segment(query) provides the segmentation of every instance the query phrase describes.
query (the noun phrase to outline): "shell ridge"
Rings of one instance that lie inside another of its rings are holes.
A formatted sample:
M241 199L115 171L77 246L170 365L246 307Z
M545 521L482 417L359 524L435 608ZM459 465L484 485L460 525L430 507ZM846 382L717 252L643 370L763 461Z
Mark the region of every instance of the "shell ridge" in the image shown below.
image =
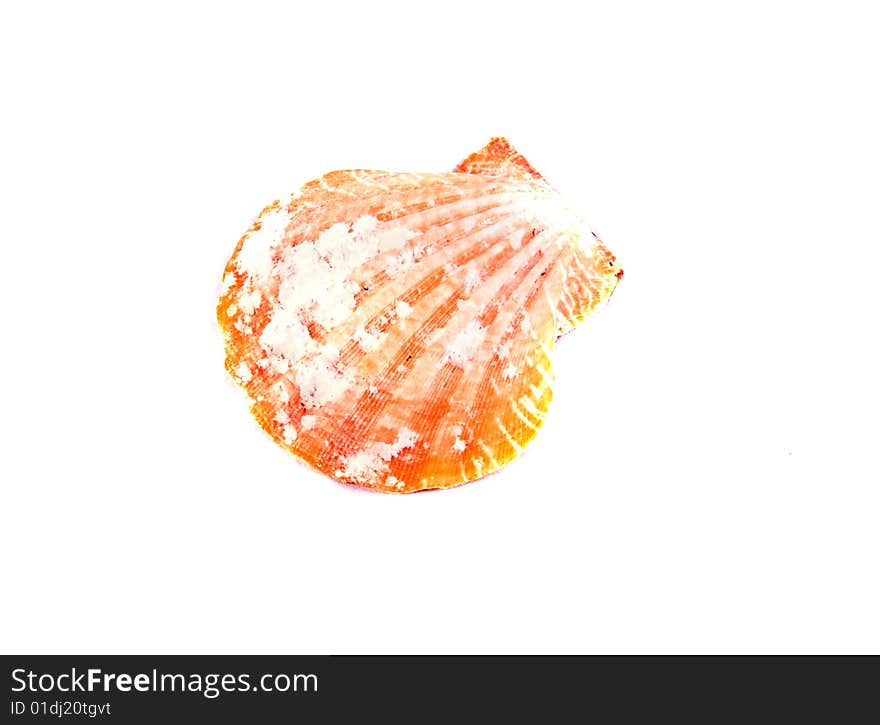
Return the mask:
M438 288L446 278L447 274L444 269L444 267L436 266L411 284L384 307L378 310L364 323L365 327L384 332L394 315L394 308L399 301L403 301L409 306L414 307L429 294ZM468 242L476 232L486 237L478 242L471 240L466 248L446 263L459 268L484 256L500 245L509 245L508 240L502 236L492 236L492 230L507 223L507 218L494 222L489 228L467 230L455 239L449 241L444 248L451 248L457 243ZM344 344L340 351L340 359L344 364L349 365L363 357L365 351L352 340Z
M515 208L512 203L504 204L494 200L473 211L466 210L453 217L446 219L441 223L433 225L428 229L422 232L415 238L406 243L414 245L421 243L426 243L432 246L435 251L445 248L456 240L453 236L445 240L441 231L452 226L475 214L481 214L492 211L497 213L500 209ZM363 282L364 286L369 288L358 293L358 299L368 296L366 292L371 292L392 279L388 274L386 270L382 269ZM430 239L431 235L440 237L436 243Z
M471 411L467 417L467 425L473 432L474 439L486 441L487 436L483 432L489 423L476 427L478 411L489 408L489 400L492 394L500 395L501 388L495 378L499 375L498 367L489 366L483 373ZM510 365L516 364L517 372L512 376L511 393L515 383L520 382L527 367L526 360L530 351L541 350L541 341L528 337L532 342L517 347L510 359ZM520 319L527 318L527 311L539 296L542 290L541 278L545 275L538 273L531 278L531 285L523 302ZM502 339L501 346L513 343L521 332L523 327L530 326L520 322L519 326L514 323ZM546 272L556 264L561 254L559 251L540 268ZM538 401L544 401L544 390L539 389ZM550 334L549 339L551 346L555 336ZM502 378L505 371L501 371Z
M373 415L369 417L365 415L367 406L371 406L373 397L380 397L383 407L388 404L391 396L388 390L397 388L402 378L412 370L403 365L407 358L415 357L422 352L419 347L424 345L424 339L437 328L443 326L458 308L457 304L461 297L465 285L459 285L419 328L402 345L386 365L375 384L379 392L375 394L368 391L361 395L354 407L341 421L333 435L350 443L338 453L344 456L350 454L351 441L365 438L376 422L376 408L370 408ZM518 252L520 248L505 244L501 251L497 252L487 267L493 268Z
M566 334L592 314L610 297L623 275L623 271L617 263L616 258L598 237L594 237L592 246L589 252L579 245L572 247L562 294L559 301L559 311L562 317L557 328L559 335Z
M455 226L468 217L491 212L495 215L504 215L504 219L510 218L517 207L514 203L485 206L473 212L467 212L447 220L442 224L420 232L403 246L397 249L402 250L408 247L412 249L423 248L430 248L430 255L422 255L415 261L422 265L426 263L428 256L435 257L438 252L447 251L466 240L478 230L474 228L465 228L457 233L445 233L453 230ZM364 282L363 286L369 288L358 292L357 300L362 300L383 289L389 282L393 282L395 278L390 275L386 269L382 269L373 276ZM495 224L502 223L503 219L498 219Z
M410 427L422 443L422 449L409 455L407 462L392 462L391 469L395 478L409 481L414 466L422 466L423 473L428 461L423 451L432 451L438 436L438 427L443 421L443 416L429 414L435 408L449 408L447 402L464 375L464 369L446 364L428 385L428 391L421 406L412 418ZM559 259L562 250L555 248L551 258L545 260L545 265L539 269L538 264L545 256L543 247L533 248L524 240L513 259L517 263L513 266L514 272L507 278L503 278L479 317L480 323L487 328L499 317L501 302L508 301L511 293L531 276L533 286L539 290L542 286L536 283ZM549 245L545 234L535 234L533 230L526 230L526 235L531 242L541 238ZM433 479L429 476L418 476L421 487L430 487ZM507 267L498 266L494 276L501 276ZM469 397L472 401L478 394L476 390ZM517 256L526 256L525 261L517 260ZM367 416L358 414L357 419L363 420ZM531 301L532 293L526 300ZM513 263L508 260L508 267ZM487 336L493 337L490 331Z
M423 442L424 448L429 451L433 451L440 433L440 428L446 416L437 415L431 420L430 413L439 408L449 408L448 402L453 391L458 385L464 375L464 369L447 363L431 382L428 393L414 418L418 421L429 421L428 426L414 425L414 430ZM520 264L513 276L505 282L495 294L480 317L480 324L488 329L499 316L502 304L509 299L513 292L535 268L544 255L544 250L538 246L524 263ZM472 408L479 409L478 397L475 393Z
M348 203L350 217L373 216L379 221L400 223L412 216L426 212L443 210L447 206L469 201L464 194L470 189L466 186L450 186L455 192L445 197L427 196L408 203L393 213L389 211L389 202L390 190L380 191L370 196L357 196L358 204ZM325 203L315 204L310 193L293 199L285 208L291 222L279 248L316 240L321 233L340 220L337 214L330 215L333 205L326 203L326 198L321 201ZM482 195L487 197L502 196L506 194L523 193L511 188L509 184L499 183L487 190ZM254 222L255 224L276 205L271 205L264 209ZM311 184L318 184L320 180L313 180L303 187L307 187ZM243 241L253 230L253 226L242 238ZM290 229L294 219L298 220L296 227ZM463 179L467 175L456 175ZM239 253L237 248L233 258Z
M447 220L439 227L433 227L401 242L400 246L386 248L378 257L372 257L351 271L347 281L357 285L357 290L354 295L355 309L362 309L372 297L385 289L386 285L395 279L384 268L363 279L369 272L370 268L390 255L405 255L409 249L413 254L413 261L423 263L424 259L416 259L415 250L430 247L436 252L461 240L467 236L467 230L457 237L453 236L444 239L443 230L454 225L475 212L466 210ZM508 213L516 208L515 203L502 204L497 199L477 209L476 213L482 213L486 210L496 213ZM337 337L350 338L358 322L351 315L334 327L339 333ZM318 344L323 344L329 330L316 329L313 337ZM271 289L263 291L269 299L278 298L278 288L267 284ZM314 240L302 239L286 248L289 250L303 243L314 243ZM376 326L376 319L371 319L364 322L364 326ZM383 308L376 314L388 316L388 310ZM440 236L440 241L434 243L429 235ZM343 343L348 355L351 351L350 343ZM283 263L284 258L283 254L278 263Z
M255 326L250 328L258 339L263 330L271 322L274 315L279 313L280 297L280 283L276 284L271 278L264 283L257 280L248 275L236 285L229 290L218 307L218 317L223 316L220 310L224 308L227 301L240 298L245 289L253 289L259 292L263 299L271 300L272 307L271 314L262 326ZM282 241L282 257L276 261L274 265L288 264L285 260L287 254L304 243L317 244L320 235L313 240L283 240L288 242L285 247ZM325 330L314 324L310 324L309 330L311 336L315 343L320 345L325 342ZM499 207L508 218L515 205ZM346 320L350 319L352 315L348 315L344 320L340 320L339 324L344 325ZM267 210L274 211L278 206L274 204L269 206ZM358 268L351 273L349 279L356 276ZM354 299L354 305L358 307L358 300ZM350 346L347 352L351 350Z
M350 176L350 182L358 187L366 187L372 193L355 196L358 200L357 207L382 209L392 195L399 196L406 191L419 189L420 195L402 207L396 215L386 216L383 220L401 219L412 213L416 213L465 199L468 194L478 191L481 196L490 196L508 193L547 193L546 189L542 189L515 177L481 177L457 173L435 174L397 174L390 172L378 172L378 178L389 179L402 183L403 188L393 188L389 185L374 183L368 184ZM326 212L329 205L322 187L322 179L339 174L350 174L350 171L335 171L303 184L299 194L290 201L300 211L305 211L308 218L314 216L308 212ZM427 193L433 185L447 189L446 196ZM342 198L347 200L351 197L346 194ZM377 201L385 203L375 207Z

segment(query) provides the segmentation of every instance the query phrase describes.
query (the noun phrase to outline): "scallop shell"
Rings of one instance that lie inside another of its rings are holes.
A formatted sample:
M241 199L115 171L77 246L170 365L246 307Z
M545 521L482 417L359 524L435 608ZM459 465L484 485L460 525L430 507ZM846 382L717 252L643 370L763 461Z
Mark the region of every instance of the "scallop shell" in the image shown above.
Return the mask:
M456 486L487 475L513 460L534 437L545 418L552 395L552 356L556 337L570 330L609 296L622 275L613 255L518 152L503 139L495 138L449 173L395 173L365 170L335 171L307 184L294 196L268 205L238 243L226 267L217 314L225 338L227 370L247 392L254 417L275 441L324 474L341 481L395 493Z

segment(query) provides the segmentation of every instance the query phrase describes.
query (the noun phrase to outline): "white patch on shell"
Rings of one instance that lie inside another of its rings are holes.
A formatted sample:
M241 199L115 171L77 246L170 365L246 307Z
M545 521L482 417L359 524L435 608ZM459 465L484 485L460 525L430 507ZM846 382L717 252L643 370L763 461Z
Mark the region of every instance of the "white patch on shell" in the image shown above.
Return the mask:
M477 318L482 312L483 308L472 298L464 298L456 301L457 310L472 318Z
M452 447L454 451L462 452L466 449L466 444L464 441L457 437Z
M396 314L399 319L403 319L407 317L411 314L413 308L409 304L402 300L398 300L395 307Z
M274 421L282 424L286 424L290 422L289 413L283 408L278 411L274 417Z
M404 449L413 447L418 437L416 433L407 428L403 428L398 431L394 444L379 443L373 444L377 453L384 461L388 461Z
M290 217L286 209L275 208L265 213L260 218L260 228L248 233L236 258L236 263L239 271L248 274L252 280L261 282L267 280L272 271L273 255L275 247L282 241L285 231L290 221Z
M248 383L252 378L252 374L250 369L248 365L243 361L238 364L235 370L237 376L241 379L243 383Z
M517 368L511 363L509 362L502 372L502 376L506 379L510 379L516 376L518 372Z
M265 359L266 363L271 365L274 371L278 374L282 374L288 371L289 365L288 361L284 356L273 354L269 354ZM284 395L287 395L286 390Z
M463 290L464 296L469 297L475 288L479 285L482 280L479 270L475 267L471 267L467 273L464 282L464 288Z
M295 440L297 436L297 432L295 428L291 425L285 425L283 429L283 438L285 443L289 445Z
M463 368L469 363L475 351L482 343L486 334L486 328L482 327L476 320L471 320L455 337L447 348L444 362Z
M367 215L363 215L354 222L352 226L352 231L358 236L362 238L366 237L374 233L379 225L379 221L375 217Z
M278 355L288 360L298 360L315 351L316 345L305 326L298 317L275 313L265 327L259 339L260 345L268 352L274 352Z
M377 235L378 245L378 249L380 253L392 251L400 247L417 235L417 233L403 226L391 226Z
M328 345L317 355L307 360L301 360L296 369L296 382L300 390L301 401L304 407L313 408L325 405L340 398L348 388L348 381L337 368L338 354L338 349Z
M385 264L385 270L389 277L395 277L405 272L417 262L420 257L421 250L409 248L405 248L398 255L386 257Z
M285 357L294 364L319 351L304 322L312 320L326 330L333 329L345 321L355 309L355 295L361 286L350 278L362 265L383 253L398 248L417 233L395 223L383 223L371 216L361 216L351 225L341 222L332 225L321 233L316 240L303 242L286 248L274 272L282 280L278 289L278 303L274 306L270 320L259 339L262 347ZM364 330L358 341L365 350L369 351L379 346L374 336Z
M384 334L372 334L366 331L363 325L359 325L354 334L353 338L358 344L364 352L372 352L376 350L380 347L382 341L385 336Z
M280 402L285 403L289 402L290 397L287 389L283 381L279 381L275 386L275 391Z
M380 468L382 463L375 454L363 449L351 455L346 458L342 469L338 469L334 472L334 476L338 478L354 481L360 483L366 483L374 481L378 478Z
M315 425L316 421L316 417L313 415L303 415L300 420L300 426L303 431L312 429Z
M252 315L259 306L261 302L261 294L259 290L255 290L249 293L242 292L238 298L238 305L245 315Z
M233 303L234 304L231 304L227 307L226 314L229 317L234 317L238 310L237 306Z
M405 481L400 480L393 476L387 476L385 480L386 486L394 488L398 490L402 490L405 486Z
M437 344L443 340L447 334L447 330L444 328L437 328L426 336L424 339L424 343L426 347L431 347Z
M221 296L225 295L231 287L235 282L235 277L232 272L228 272L223 276L221 284Z
M345 459L344 468L335 473L341 477L361 483L376 483L382 474L388 470L388 462L405 449L413 447L418 437L416 433L406 428L402 428L398 431L395 441L391 443L375 442Z

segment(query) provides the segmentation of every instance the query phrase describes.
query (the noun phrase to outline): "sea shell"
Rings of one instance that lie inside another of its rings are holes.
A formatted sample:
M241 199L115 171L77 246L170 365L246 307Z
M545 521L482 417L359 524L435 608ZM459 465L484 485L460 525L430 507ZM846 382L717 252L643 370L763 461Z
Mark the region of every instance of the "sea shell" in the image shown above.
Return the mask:
M556 337L570 330L611 294L622 274L614 256L519 153L503 139L495 138L449 173L397 173L363 170L335 171L305 185L295 196L269 204L238 243L226 267L217 314L225 338L227 370L247 392L254 417L274 440L320 471L338 480L395 493L461 485L497 470L517 456L540 428L552 396L552 356Z

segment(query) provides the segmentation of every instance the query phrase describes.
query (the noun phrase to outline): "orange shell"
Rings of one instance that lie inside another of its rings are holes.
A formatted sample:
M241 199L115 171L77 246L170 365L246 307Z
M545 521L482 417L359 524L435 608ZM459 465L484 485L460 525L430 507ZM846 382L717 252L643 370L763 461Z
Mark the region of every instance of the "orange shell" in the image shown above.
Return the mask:
M511 461L534 436L544 420L552 394L552 354L556 337L570 330L609 296L622 275L613 255L568 208L530 164L503 139L496 138L449 173L408 174L361 170L335 171L305 185L297 195L268 205L240 241L226 267L217 315L226 343L226 369L248 394L255 419L274 440L317 469L338 480L391 492L406 492L459 485L484 476Z

